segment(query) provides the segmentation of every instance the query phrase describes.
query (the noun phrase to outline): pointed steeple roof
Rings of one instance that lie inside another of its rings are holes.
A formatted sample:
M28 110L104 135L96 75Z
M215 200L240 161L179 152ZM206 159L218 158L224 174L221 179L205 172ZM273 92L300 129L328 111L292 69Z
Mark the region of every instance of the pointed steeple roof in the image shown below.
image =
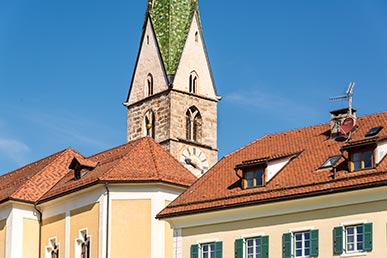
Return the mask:
M149 0L147 13L150 17L152 22L157 39L164 65L168 75L175 75L187 37L191 22L195 12L198 12L198 4L197 0Z

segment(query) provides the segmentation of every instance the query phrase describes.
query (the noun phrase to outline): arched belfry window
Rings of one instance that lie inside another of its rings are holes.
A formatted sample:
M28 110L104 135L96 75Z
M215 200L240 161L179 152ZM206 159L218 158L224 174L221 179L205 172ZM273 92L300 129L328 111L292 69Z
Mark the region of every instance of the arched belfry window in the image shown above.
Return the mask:
M144 119L144 135L147 136L154 138L155 138L155 116L153 111L152 110L148 110L145 114Z
M187 110L186 115L186 136L187 140L195 141L199 141L201 140L202 130L202 118L200 112L194 105Z
M145 89L145 93L146 97L153 95L153 78L152 74L148 74L146 81Z
M198 87L198 76L195 71L194 71L190 73L189 80L189 92L192 93L197 93Z

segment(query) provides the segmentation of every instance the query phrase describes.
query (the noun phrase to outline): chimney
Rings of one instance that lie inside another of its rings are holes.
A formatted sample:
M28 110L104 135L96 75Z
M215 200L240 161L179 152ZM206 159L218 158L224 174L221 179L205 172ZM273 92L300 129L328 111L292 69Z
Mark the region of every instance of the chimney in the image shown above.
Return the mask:
M355 122L356 120L356 110L352 108L344 108L342 109L334 110L330 112L331 116L330 125L331 128L330 133L330 138L336 138L344 136L344 137L348 136L345 134L350 132L347 132L347 128L345 128L344 133L342 127L343 123L346 118L353 118Z

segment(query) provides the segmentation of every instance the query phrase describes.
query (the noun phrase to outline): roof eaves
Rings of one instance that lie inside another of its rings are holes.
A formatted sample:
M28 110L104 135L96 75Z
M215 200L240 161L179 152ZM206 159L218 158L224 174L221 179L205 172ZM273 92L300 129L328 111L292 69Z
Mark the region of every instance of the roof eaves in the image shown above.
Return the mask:
M267 199L256 200L244 202L240 202L232 204L226 205L216 206L205 208L199 208L195 210L191 210L183 211L168 213L168 208L174 208L180 206L188 206L193 204L193 202L182 205L169 205L155 217L159 219L176 217L206 212L237 208L253 205L258 205L268 203L298 199L323 195L327 194L331 194L350 191L359 190L377 187L387 186L387 180L378 181L362 184L352 185L338 188L330 189L326 189L318 191L283 196ZM387 173L387 170L382 172ZM228 198L222 198L225 199L230 199ZM376 173L381 173L380 171Z
M74 150L70 148L66 148L68 149L63 150L48 157L46 158L48 158L57 154L58 154L57 157L45 166L31 177L15 191L10 196L10 198L15 198L12 196L17 196L17 195L23 188L23 186L32 181L33 181L33 179L43 173L44 173L45 170L49 168L51 164L52 164L64 155L66 152L71 151L78 154L82 156L83 155ZM62 176L62 177L58 179L56 183L54 184L48 189L40 195L41 196L37 198L37 200L43 196L55 186L67 173Z

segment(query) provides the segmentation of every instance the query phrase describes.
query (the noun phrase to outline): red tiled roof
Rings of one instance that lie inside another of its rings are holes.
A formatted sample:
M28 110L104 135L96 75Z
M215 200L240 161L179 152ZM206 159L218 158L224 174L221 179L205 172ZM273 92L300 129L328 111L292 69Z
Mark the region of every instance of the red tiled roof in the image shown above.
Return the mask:
M124 182L128 183L147 182L160 182L187 187L191 185L197 178L150 137L145 137L97 154L86 158L86 161L92 164L97 164L97 166L89 171L78 180L75 179L73 170L68 170L68 173L49 191L40 200L50 199L56 196L88 186L92 184L104 182Z
M178 216L184 214L197 213L212 210L229 208L248 204L265 202L288 198L294 198L307 195L321 193L328 190L342 190L352 187L385 182L387 185L387 159L385 158L376 168L348 173L347 168L347 163L343 157L337 163L337 177L333 179L331 169L318 169L330 156L339 155L342 147L351 144L344 141L338 141L334 139L329 139L330 131L330 123L323 124L285 132L267 135L226 156L159 214L158 218ZM240 178L236 175L235 170L236 165L241 164L245 161L258 160L264 157L279 157L288 155L290 153L300 153L294 158L272 179L264 186L245 190L241 188ZM379 132L376 139L383 139L387 137L387 112L385 112L357 118L357 127L351 136L351 142L362 142L368 130L376 126L381 126L385 128Z
M76 151L69 149L59 152L41 160L30 164L24 167L4 175L0 177L0 202L12 199L30 202L42 201L74 191L78 190L93 184L108 182L135 182L160 182L187 187L191 185L197 178L151 138L145 137L105 151L89 157L84 157ZM77 181L74 176L74 170L68 168L74 158L82 165L90 170L79 179Z
M68 165L74 157L81 157L81 155L72 149L67 149L35 162L7 174L0 176L0 202L9 199L21 200L29 202L36 202L41 197L68 172Z

